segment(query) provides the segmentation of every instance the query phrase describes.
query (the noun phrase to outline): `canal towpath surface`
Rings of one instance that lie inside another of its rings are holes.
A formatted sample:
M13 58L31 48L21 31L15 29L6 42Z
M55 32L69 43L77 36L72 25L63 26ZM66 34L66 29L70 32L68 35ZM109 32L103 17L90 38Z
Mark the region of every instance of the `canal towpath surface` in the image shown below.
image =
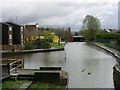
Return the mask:
M91 43L94 45L100 48L105 50L110 53L120 62L120 51L116 50L112 48L101 45L97 43Z

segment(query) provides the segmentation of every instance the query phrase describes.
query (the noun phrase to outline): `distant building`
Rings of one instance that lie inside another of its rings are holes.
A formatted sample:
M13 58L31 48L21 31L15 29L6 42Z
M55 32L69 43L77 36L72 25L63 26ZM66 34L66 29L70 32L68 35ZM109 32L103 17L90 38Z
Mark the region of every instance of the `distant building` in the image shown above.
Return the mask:
M33 25L25 25L24 28L24 40L25 42L30 41L34 41L36 36L38 35L38 23L37 23Z
M104 29L102 30L101 28L101 32L105 32L109 33L114 32L118 32L118 30L116 29Z
M1 38L0 47L0 51L7 50L11 50L12 46L12 27L8 24L0 22L0 30L2 37Z
M23 35L23 28L24 30L23 26L13 23L9 22L4 23L2 22L0 23L1 27L0 30L2 33L2 40L0 44L1 48L0 49L2 51L9 51L13 50L11 51L17 50L21 50L24 42L23 41L24 36Z
M45 40L45 36L40 35L42 36L40 36L39 35L32 37L33 42L35 40L41 39L39 40ZM54 37L53 35L52 42L57 43L59 42L59 37L55 35ZM34 38L34 39L33 40L33 38Z
M53 41L54 43L58 43L59 41L59 37L57 36L53 36Z
M82 36L73 36L73 42L84 42L85 40L86 39Z

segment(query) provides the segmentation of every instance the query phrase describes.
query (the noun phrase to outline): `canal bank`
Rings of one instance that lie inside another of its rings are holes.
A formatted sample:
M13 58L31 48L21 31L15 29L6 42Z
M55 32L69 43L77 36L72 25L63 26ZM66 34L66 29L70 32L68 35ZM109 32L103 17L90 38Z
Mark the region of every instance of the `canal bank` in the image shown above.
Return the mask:
M44 52L48 52L57 51L61 51L65 49L63 48L53 48L49 49L37 49L27 50L15 51L4 51L0 53L5 54L13 54L26 53L33 53Z
M119 65L115 65L113 68L113 75L114 85L116 89L114 90L118 90L118 87L120 90L120 66Z
M105 50L106 51L110 53L120 62L120 52L117 51L111 48L100 45L96 43L90 43L100 48Z

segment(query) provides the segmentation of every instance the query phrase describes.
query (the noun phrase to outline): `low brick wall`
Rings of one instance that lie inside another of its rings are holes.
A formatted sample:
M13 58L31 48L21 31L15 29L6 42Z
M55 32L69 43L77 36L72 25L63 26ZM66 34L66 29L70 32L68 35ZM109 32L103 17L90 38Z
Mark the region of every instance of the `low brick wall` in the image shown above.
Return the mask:
M40 70L43 71L61 71L63 69L60 67L40 67Z
M16 44L18 45L0 45L0 50L3 51L11 51L22 50L22 45L20 44Z
M35 72L34 75L34 81L48 82L51 83L60 83L60 72L58 71L38 71L40 72Z
M117 90L117 88L120 88L120 66L116 65L113 67L113 77L114 85L116 89L114 90Z

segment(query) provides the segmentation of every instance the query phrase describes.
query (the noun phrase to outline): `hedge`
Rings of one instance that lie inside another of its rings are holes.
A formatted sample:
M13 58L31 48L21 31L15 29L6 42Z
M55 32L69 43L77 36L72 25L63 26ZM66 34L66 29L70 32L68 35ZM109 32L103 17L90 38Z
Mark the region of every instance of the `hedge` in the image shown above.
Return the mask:
M117 39L118 37L118 33L100 33L96 35L96 39Z

